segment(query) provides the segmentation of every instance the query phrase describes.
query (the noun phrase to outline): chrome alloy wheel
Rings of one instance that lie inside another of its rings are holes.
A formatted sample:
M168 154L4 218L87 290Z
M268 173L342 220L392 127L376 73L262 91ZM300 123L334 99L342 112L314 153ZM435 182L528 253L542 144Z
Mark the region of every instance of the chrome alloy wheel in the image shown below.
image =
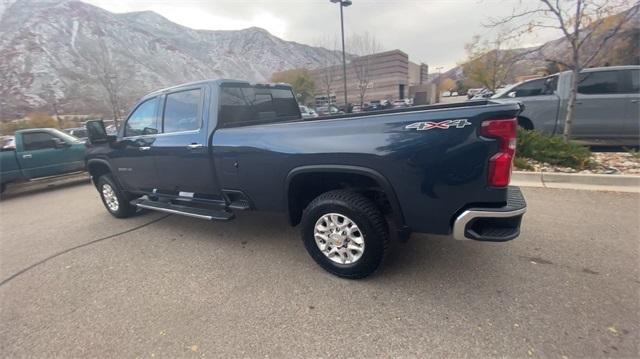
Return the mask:
M314 231L314 236L316 244L322 253L332 261L341 264L351 264L356 262L362 257L365 247L365 243L363 234L358 227L356 223L349 218L341 214L333 213L323 215L316 223Z
M102 189L102 195L104 200L107 205L108 209L114 212L118 211L119 205L118 199L113 188L108 184L103 184Z

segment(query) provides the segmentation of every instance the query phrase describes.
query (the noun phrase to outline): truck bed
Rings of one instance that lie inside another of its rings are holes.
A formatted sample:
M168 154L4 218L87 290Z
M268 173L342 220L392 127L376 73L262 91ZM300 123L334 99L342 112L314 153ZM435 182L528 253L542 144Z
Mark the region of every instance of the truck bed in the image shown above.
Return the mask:
M450 232L450 216L468 206L478 204L492 204L497 207L506 204L507 194L506 188L488 188L486 183L488 159L498 150L495 141L479 140L477 131L482 121L494 118L515 118L520 109L516 103L500 104L488 100L387 110L373 113L362 113L323 117L309 120L217 129L210 141L220 186L227 189L242 189L253 202L255 209L281 211L287 209L287 200L281 191L268 191L267 188L281 188L293 171L304 166L323 168L346 166L352 168L369 169L383 176L392 186L400 204L402 216L415 232L446 234ZM466 119L472 125L460 128L421 130L407 129L408 125L427 121L438 122L453 119Z
M489 100L474 100L472 101L467 101L455 103L443 103L427 105L422 105L403 108L390 109L374 111L366 111L355 113L349 113L333 115L327 115L311 118L303 119L306 121L311 121L329 119L333 119L348 118L390 114L411 112L429 110L446 109L450 109L474 106L481 106L491 104L497 104L497 102L492 102Z

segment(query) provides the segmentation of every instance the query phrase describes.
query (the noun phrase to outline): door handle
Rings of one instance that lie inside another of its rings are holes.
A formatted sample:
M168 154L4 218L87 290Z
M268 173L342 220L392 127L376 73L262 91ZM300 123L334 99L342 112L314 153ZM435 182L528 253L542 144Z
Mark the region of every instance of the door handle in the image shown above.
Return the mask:
M190 149L197 149L202 148L205 146L202 144L196 144L195 143L187 145L187 148Z
M636 100L638 99L634 100L631 100L632 103L639 103L640 101L640 100Z
M139 151L147 151L151 149L151 147L149 146L141 146L143 147L139 147Z
M26 154L21 157L24 159L28 159L32 158L32 154Z
M575 104L577 105L581 105L582 103L582 101L576 101Z

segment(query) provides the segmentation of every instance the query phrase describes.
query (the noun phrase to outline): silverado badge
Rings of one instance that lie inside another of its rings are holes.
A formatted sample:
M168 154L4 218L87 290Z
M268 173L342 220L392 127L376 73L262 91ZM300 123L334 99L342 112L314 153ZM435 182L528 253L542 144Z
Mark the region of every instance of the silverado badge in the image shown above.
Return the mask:
M435 129L463 128L466 126L472 125L473 124L467 120L469 119L455 119L453 120L448 120L437 122L425 121L427 122L416 122L406 126L405 129L415 129L419 131Z

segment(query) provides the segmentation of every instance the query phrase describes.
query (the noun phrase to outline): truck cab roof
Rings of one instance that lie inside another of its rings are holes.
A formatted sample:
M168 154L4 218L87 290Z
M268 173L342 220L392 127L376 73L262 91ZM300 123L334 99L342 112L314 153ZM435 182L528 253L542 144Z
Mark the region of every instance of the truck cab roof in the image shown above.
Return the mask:
M165 92L172 91L177 89L191 87L199 85L211 85L217 87L225 85L237 84L249 86L279 87L289 89L292 87L288 84L282 83L254 83L242 80L226 79L205 79L207 80L202 80L185 83L165 88L159 89L148 94L144 96L141 100L151 97L156 96Z

